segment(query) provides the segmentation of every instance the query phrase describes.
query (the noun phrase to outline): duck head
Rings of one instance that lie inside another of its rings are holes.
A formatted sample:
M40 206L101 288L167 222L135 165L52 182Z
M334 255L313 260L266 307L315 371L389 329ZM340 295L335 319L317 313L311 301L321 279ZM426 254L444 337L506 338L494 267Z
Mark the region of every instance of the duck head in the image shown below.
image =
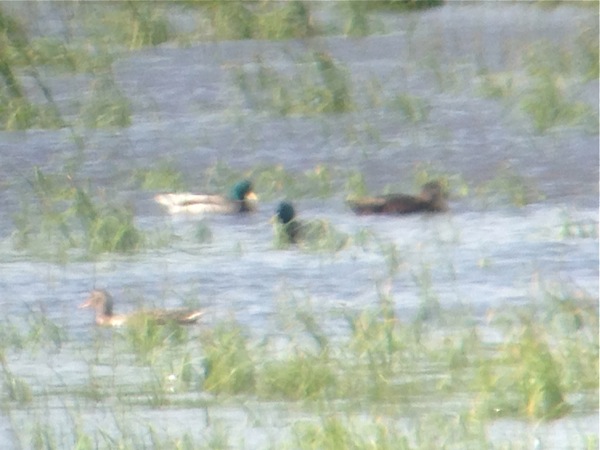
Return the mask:
M113 316L113 300L111 296L107 291L100 289L96 289L91 292L89 296L78 308L93 308L96 312L97 317L109 317Z
M284 201L277 206L276 215L279 221L283 224L287 224L294 220L295 216L295 211L291 203Z
M230 199L236 201L257 200L257 197L253 191L253 187L252 183L248 180L244 180L239 182L234 185L230 194Z
M442 187L439 181L432 181L423 185L420 195L420 198L424 201L430 204L433 209L442 211L447 209L446 201L447 197L447 193L445 191Z

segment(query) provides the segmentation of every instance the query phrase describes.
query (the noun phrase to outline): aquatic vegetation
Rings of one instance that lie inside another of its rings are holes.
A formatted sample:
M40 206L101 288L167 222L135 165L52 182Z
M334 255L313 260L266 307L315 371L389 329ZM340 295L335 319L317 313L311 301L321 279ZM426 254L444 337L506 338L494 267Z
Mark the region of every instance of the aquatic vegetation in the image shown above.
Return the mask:
M294 355L280 361L272 361L264 365L261 369L257 390L259 395L269 398L282 398L290 400L312 400L322 396L335 385L335 375L327 356L326 352L315 355L298 350Z
M157 318L146 315L140 314L132 316L132 320L128 320L125 330L125 335L132 350L141 361L145 363L151 363L161 349L184 342L187 338L187 333L184 327L173 321L169 321L161 324Z
M0 93L0 127L8 131L21 130L31 128L60 128L64 124L60 116L58 116L54 107L49 105L35 105L23 98L15 99L9 99Z
M579 36L576 43L576 52L544 41L539 42L524 51L522 64L525 71L524 75L518 76L513 73L490 73L484 69L480 79L479 91L484 96L503 100L509 104L513 104L530 118L536 132L544 133L555 127L562 126L582 126L591 133L597 133L597 115L590 104L577 100L577 89L583 83L597 77L597 65L598 43L591 42L585 30Z
M14 375L9 368L4 353L0 351L0 361L2 368L3 381L2 382L4 395L7 400L21 404L31 403L33 397L32 391L29 384L21 378Z
M223 324L214 330L203 335L202 340L205 355L203 363L205 375L203 389L216 394L237 394L253 392L256 385L256 370L254 360L250 351L248 339L244 335L244 330L235 324Z
M316 51L296 62L297 72L291 76L287 74L283 75L257 57L256 64L257 68L252 70L239 68L234 71L234 83L244 98L245 106L251 108L285 116L290 115L310 115L330 113L345 113L353 110L352 89L347 71L340 63L335 61L328 53Z
M543 73L535 77L534 82L527 90L521 102L521 108L532 118L534 127L538 132L542 133L553 127L560 125L568 125L580 123L588 117L593 114L591 107L585 103L569 100L561 86L561 82L556 75L549 73Z
M203 244L212 242L213 238L213 234L211 229L209 225L204 222L199 222L195 230L194 236L197 242Z
M132 176L136 184L137 184L143 189L156 191L160 190L169 191L181 191L185 189L185 185L182 174L173 164L167 161L163 161L158 163L155 167L145 168L143 169L139 168L134 170Z
M567 413L570 408L565 399L565 390L561 383L560 368L540 330L533 324L523 324L523 326L500 347L498 366L492 366L488 360L480 367L478 384L481 385L481 394L476 409L478 413L492 416L523 415L533 418L543 418L550 419L559 417Z
M430 108L427 102L421 98L405 93L398 93L389 100L387 107L388 109L400 111L408 122L413 123L420 123L424 122L428 119Z
M343 29L344 35L352 37L361 37L368 36L371 32L370 19L368 15L368 2L344 2L339 5L346 17L345 23Z
M370 10L382 10L389 11L393 10L398 11L403 11L423 9L443 5L444 0L372 0L365 2Z
M504 201L518 207L523 207L529 204L542 200L544 196L532 183L530 179L522 175L514 168L505 165L498 169L498 174L494 178L476 188L477 194L486 201Z
M598 26L596 23L596 28L591 27L585 28L581 31L577 39L578 57L576 61L579 70L583 75L585 80L596 80L599 78L600 68L599 44L597 39L598 33Z
M21 209L14 219L16 229L13 235L13 241L18 249L30 249L42 254L49 252L60 259L65 258L68 251L74 248L84 249L90 255L107 252L130 252L138 250L143 246L143 234L135 227L133 213L126 208L93 200L88 191L74 185L69 177L45 173L36 167L33 179L29 180L31 188L24 195Z
M47 86L43 83L39 74L32 63L28 52L29 46L27 34L21 24L0 9L0 76L5 87L0 92L0 126L7 130L25 129L36 126L47 128L58 128L64 126L64 122ZM31 73L37 85L45 95L46 103L42 105L36 105L30 101L14 70L19 58L25 61L30 67Z
M80 119L84 126L92 128L119 127L126 127L130 125L132 113L129 101L121 92L112 76L102 76L92 83L91 91L88 97L84 102L80 114Z
M597 31L585 36L585 47L551 61L534 54L511 72L482 73L482 89L507 103L472 120L486 100L469 105L472 84L458 85L459 70L472 71L472 55L456 60L452 41L469 46L459 22L446 23L432 39L452 51L430 55L424 16L447 19L447 13L391 17L384 2L339 4L349 15L335 18L339 6L305 2L185 2L107 6L97 3L26 4L32 11L62 8L51 26L66 38L33 40L27 52L60 89L60 106L76 113L91 105L87 127L118 127L135 118L135 130L85 130L85 145L72 157L70 136L52 132L9 133L6 144L16 170L0 183L4 205L15 211L14 189L21 189L12 242L23 252L11 251L4 240L2 262L8 317L0 323L0 406L16 448L257 448L456 449L557 447L556 439L575 448L597 448L598 350L598 301L592 267L576 257L589 255L598 237L598 222L588 218L589 177L582 177L585 206L536 229L536 215L503 210L501 220L458 208L455 216L397 222L354 221L340 208L344 194L369 195L364 175L390 163L379 184L398 167L399 179L384 190L413 192L436 178L452 196L480 195L484 202L518 206L543 198L536 186L548 182L544 161L529 170L501 167L489 182L473 188L462 176L435 165L409 162L422 159L458 161L454 151L487 139L510 140L560 152L578 142L588 146L594 139L580 139L580 129L556 130L558 141L531 134L528 126L504 134L492 112L521 113L527 125L531 119L520 103L546 72L565 103L586 102L597 67ZM238 240L218 242L209 222L162 220L144 208L155 190L181 190L190 182L203 190L225 192L243 177L254 180L257 193L268 202L286 198L322 208L335 207L335 215L314 222L315 244L284 252L269 251L268 211L263 210L250 221L217 220L215 224L243 229ZM199 290L215 311L210 320L188 329L140 319L119 330L98 329L87 316L70 316L74 291L107 281L124 284L128 290L149 282L152 290ZM173 116L153 108L169 98L169 92L145 90L164 83L161 63L185 60L212 73L207 79L194 73L180 87L192 88L191 118L183 108ZM0 110L11 101L22 111L11 126L25 128L37 120L10 90L43 93L18 49L8 44L5 48L16 83L0 72ZM356 46L337 38L303 41L303 34L340 32L343 27L320 28L315 19L346 21L344 32L358 37L372 32L380 19L401 25L392 41L387 35L364 41L365 47L382 44L367 62L352 57ZM497 66L512 65L530 36L488 48L490 35L513 36L500 22L492 32L475 20L476 51ZM481 245L445 239L462 221L486 227L502 226L514 218L528 245L520 248L511 228L493 231ZM278 39L302 36L291 42L208 43L180 52L181 39L218 39L212 19L222 21L226 33ZM156 157L172 150L160 138L157 147L145 144L173 126L188 137L174 139L175 156L194 151L191 161L215 165L184 168ZM94 96L115 101L113 105L63 95L74 79L96 80ZM117 100L125 100L122 85L158 102L138 118ZM159 221L166 246L174 233L185 230L175 247L129 255L156 245L146 227ZM290 301L288 310L278 311L270 292L278 282L285 302L298 290L311 299L314 310ZM236 93L219 76L236 63L246 78ZM299 53L308 45L331 45L331 53L349 62L347 68L325 53ZM527 283L525 270L538 270L557 279L544 284ZM28 161L59 168L69 167L55 174L46 169L20 175ZM240 96L244 98L239 130L229 114ZM120 198L141 200L140 221ZM538 27L541 10L517 23ZM171 41L157 50L145 49L131 58L124 52ZM135 85L136 64L153 66ZM387 48L409 54L401 60L387 59ZM464 89L437 99L436 87ZM49 309L49 316L27 308L30 301ZM255 64L248 60L247 48L260 54ZM577 121L556 122L550 127L577 126ZM115 33L103 31L114 16ZM568 283L578 279L591 293ZM118 57L114 76L106 69ZM118 133L113 147L105 138ZM349 80L360 80L360 93ZM222 321L229 314L243 319ZM391 47L401 41L411 48Z
M560 228L559 236L563 238L598 238L599 234L599 225L597 221L591 220L578 220L574 219L566 212L563 217L563 221Z
M225 2L216 0L208 1L189 2L189 4L199 6L209 14L212 35L218 39L281 39L304 38L317 34L317 30L314 25L310 9L310 2L295 0L283 3L271 0L264 1L259 3L251 3L238 0Z
M270 337L261 335L251 338L246 328L233 321L221 322L197 335L146 322L113 334L112 341L98 335L99 358L90 364L91 377L81 385L68 387L68 395L92 399L106 408L115 401L115 411L138 405L167 411L171 408L205 408L210 438L222 443L223 430L208 423L209 410L235 402L256 402L260 407L275 400L296 412L311 412L310 419L294 419L291 429L294 446L301 448L349 448L437 448L441 442L455 442L457 447L480 448L489 442L484 431L487 419L497 417L551 420L596 399L598 368L597 313L593 298L577 298L573 292L557 293L548 286L542 293L551 315L538 315L539 305L516 311L511 307L494 316L490 325L500 331L503 338L497 343L485 343L474 324L462 328L459 313L440 309L436 321L421 317L410 321L397 315L395 299L384 284L378 288L379 304L364 311L344 311L349 334L330 339L321 315L294 301L279 312L285 344L271 342ZM46 420L34 423L29 436L51 446L66 439L118 442L145 442L148 438L161 445L194 443L192 435L171 437L150 428L118 427L118 433L99 427L84 432L75 410L71 430L56 435L56 427ZM29 381L8 368L3 358L4 406L37 403L41 395ZM413 432L397 430L404 416L419 411ZM573 318L574 328L559 326L557 320L565 315ZM439 330L439 320L455 323L456 328ZM13 347L23 359L27 357L28 348ZM126 371L132 374L125 385L119 379ZM129 354L146 366L132 366ZM208 393L212 397L195 398L197 392Z
M483 75L482 73L479 82L478 89L481 95L485 97L499 100L511 98L515 94L515 82L511 73L490 73L486 71Z
M86 4L74 9L73 13L82 29L86 38L105 47L118 48L124 47L130 50L138 49L148 46L155 46L168 41L172 38L172 32L167 16L165 4L155 3L128 3L116 4L109 8L101 4Z
M223 162L219 162L205 170L204 180L209 190L220 191L231 186L233 182L244 178L253 180L253 185L261 200L270 200L278 198L326 198L334 195L337 172L326 166L319 164L314 167L303 172L293 172L287 169L282 165L257 165L243 172L232 168Z
M29 52L30 56L27 60L21 62L18 59L17 63L25 65L32 64L39 66L49 67L59 72L76 73L88 72L89 73L97 73L109 70L112 63L116 56L97 46L91 48L83 43L71 43L51 37L43 37L31 40Z
M364 176L361 172L354 170L347 175L347 179L345 183L345 192L347 193L346 198L363 197L368 195L368 190Z

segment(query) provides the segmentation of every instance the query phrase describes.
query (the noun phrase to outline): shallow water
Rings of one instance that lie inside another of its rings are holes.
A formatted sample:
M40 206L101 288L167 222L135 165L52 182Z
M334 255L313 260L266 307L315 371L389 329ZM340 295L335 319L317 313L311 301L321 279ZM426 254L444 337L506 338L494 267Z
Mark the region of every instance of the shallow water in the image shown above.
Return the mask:
M480 5L448 5L433 10L396 17L381 15L387 33L360 39L329 37L307 42L213 42L178 49L170 45L134 53L115 62L115 79L134 107L133 125L125 129L88 131L80 154L67 131L0 132L0 238L0 300L5 316L13 323L23 322L32 311L41 311L62 327L78 345L66 345L58 357L10 361L11 370L39 387L55 382L56 370L66 385L86 380L81 351L91 341L92 317L76 307L92 287L107 287L118 300L119 311L131 311L143 300L156 306L174 307L189 299L207 308L210 322L233 316L258 337L276 331L275 313L290 291L324 318L332 336L346 331L338 319L341 311L358 311L378 304L377 285L388 283L388 262L372 247L351 246L334 254L274 249L270 221L277 200L262 202L258 213L248 217L217 217L205 219L213 234L212 243L198 244L193 237L198 217L168 217L152 200L153 192L118 189L134 169L150 167L162 158L171 162L201 189L208 184L201 176L219 160L240 171L262 164L282 164L287 170L300 173L320 165L341 170L360 170L373 193L389 185L412 192L411 177L418 163L430 163L448 173L457 173L474 186L495 176L501 167L513 167L543 194L543 199L520 209L504 203L484 206L474 197L452 197L449 214L400 218L355 217L343 204L343 189L330 198L295 200L301 218L324 218L352 237L365 228L398 248L400 265L389 287L399 317L410 319L417 313L422 299L414 277L426 272L443 309L464 308L483 326L490 311L530 302L546 282L598 298L598 137L577 128L560 128L543 135L535 134L518 114L499 101L486 99L477 93L476 76L481 68L499 72L519 70L522 51L543 39L571 48L577 29L597 23L594 10L566 7L543 9L520 4L504 5L485 3ZM137 222L144 228L170 229L182 238L168 248L152 249L134 256L105 255L92 262L50 263L13 250L9 239L14 227L12 219L33 166L58 173L75 159L84 161L77 176L135 206ZM407 92L427 100L431 112L425 123L409 123L397 112L367 107L346 115L280 118L252 111L233 87L231 67L252 67L257 54L279 70L293 70L295 63L288 55L299 55L311 48L325 48L347 67L360 98L371 79L378 79L384 93ZM589 415L562 420L534 434L552 449L587 434L598 435L597 410ZM235 407L218 410L219 422L238 427L240 447L267 446L273 434L279 436L280 417L272 417L273 430L259 431L238 418L245 414ZM67 115L89 83L85 76L47 76L55 97ZM566 219L588 223L596 232L587 237L566 237L560 234ZM515 428L528 440L532 432L524 425L500 421L491 432L502 443ZM598 111L598 80L586 84L580 97ZM167 413L184 426L199 419L196 411L172 409ZM164 412L132 412L133 421L160 422ZM8 429L0 441L9 449L12 438ZM92 409L90 421L104 413Z

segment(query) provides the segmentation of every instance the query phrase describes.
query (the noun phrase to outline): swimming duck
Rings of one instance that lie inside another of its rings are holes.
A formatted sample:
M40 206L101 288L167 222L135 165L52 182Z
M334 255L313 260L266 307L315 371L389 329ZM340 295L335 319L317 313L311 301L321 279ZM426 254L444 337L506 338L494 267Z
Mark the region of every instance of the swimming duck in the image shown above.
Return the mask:
M195 323L205 312L200 310L179 309L169 310L153 310L141 311L126 315L113 313L113 301L112 296L105 290L101 289L97 289L92 291L87 299L78 308L94 308L96 313L95 319L96 325L107 326L121 326L125 324L133 318L146 317L157 322L159 324L164 324L173 322L185 325Z
M282 236L280 235L286 243L293 244L297 243L301 236L302 224L296 218L295 210L292 204L286 201L281 201L276 210L276 219L278 222L278 231L280 228Z
M184 213L197 214L209 213L226 214L233 214L250 212L256 210L256 205L257 197L253 191L253 187L251 182L247 180L243 180L234 185L229 196L225 196L213 194L175 193L167 194L160 194L155 197L155 201L167 208L170 214Z
M420 194L416 196L401 194L391 194L373 197L366 197L347 201L348 206L358 215L374 214L406 214L420 212L441 212L447 210L446 195L438 181L427 182L423 187Z
M345 247L349 240L347 235L338 231L325 220L317 219L313 219L305 222L297 219L295 210L292 204L287 201L281 201L278 206L274 218L274 225L276 244L277 247L284 248L291 244L296 244L307 250L320 251L324 250L331 251L338 251Z

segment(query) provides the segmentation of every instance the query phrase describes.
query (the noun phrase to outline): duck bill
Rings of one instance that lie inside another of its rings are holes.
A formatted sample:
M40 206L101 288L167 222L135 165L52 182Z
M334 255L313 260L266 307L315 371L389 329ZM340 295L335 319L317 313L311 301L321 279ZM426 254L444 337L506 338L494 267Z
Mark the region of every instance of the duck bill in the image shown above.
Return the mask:
M258 199L257 195L253 192L252 191L248 193L245 198L248 200L254 201L258 201Z
M92 307L92 303L90 298L87 298L83 303L78 306L78 309L82 309Z

